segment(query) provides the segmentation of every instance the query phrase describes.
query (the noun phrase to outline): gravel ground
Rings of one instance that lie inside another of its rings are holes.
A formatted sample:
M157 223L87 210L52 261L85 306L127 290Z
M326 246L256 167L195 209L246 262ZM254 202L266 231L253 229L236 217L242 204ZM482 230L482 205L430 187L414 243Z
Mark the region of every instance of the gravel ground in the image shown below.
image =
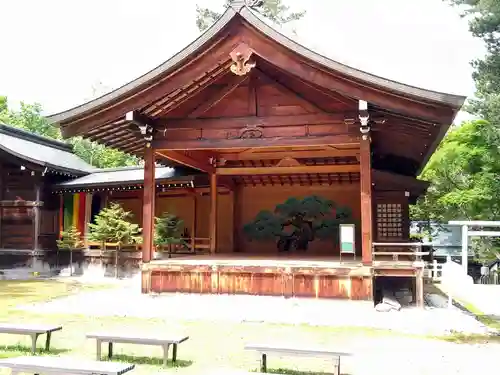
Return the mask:
M85 314L91 316L114 316L148 318L159 318L179 320L229 321L234 322L261 322L281 324L302 324L336 326L356 326L386 329L407 333L431 335L440 335L455 331L467 333L485 333L489 330L473 317L456 308L405 308L398 312L379 313L374 310L371 303L360 301L304 299L258 296L234 295L163 294L159 295L144 295L140 293L137 279L123 281L120 287L106 290L82 293L44 303L22 306L21 309L43 313L54 313Z

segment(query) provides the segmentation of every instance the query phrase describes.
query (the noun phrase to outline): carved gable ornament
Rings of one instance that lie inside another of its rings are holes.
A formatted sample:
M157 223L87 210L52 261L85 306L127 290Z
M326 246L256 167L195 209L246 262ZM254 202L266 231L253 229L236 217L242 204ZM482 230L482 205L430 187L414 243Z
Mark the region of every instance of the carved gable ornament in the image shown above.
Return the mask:
M243 76L247 74L256 66L256 62L249 60L254 52L247 44L241 43L230 53L231 59L233 60L233 64L229 67L232 73L239 76Z

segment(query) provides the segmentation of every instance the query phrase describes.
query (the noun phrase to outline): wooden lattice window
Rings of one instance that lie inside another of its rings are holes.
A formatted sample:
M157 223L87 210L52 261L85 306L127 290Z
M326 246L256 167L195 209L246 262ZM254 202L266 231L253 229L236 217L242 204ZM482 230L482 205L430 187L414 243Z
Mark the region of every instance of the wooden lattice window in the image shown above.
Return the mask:
M376 214L377 232L377 236L379 240L390 239L401 239L403 236L403 209L402 204L382 203L377 205Z

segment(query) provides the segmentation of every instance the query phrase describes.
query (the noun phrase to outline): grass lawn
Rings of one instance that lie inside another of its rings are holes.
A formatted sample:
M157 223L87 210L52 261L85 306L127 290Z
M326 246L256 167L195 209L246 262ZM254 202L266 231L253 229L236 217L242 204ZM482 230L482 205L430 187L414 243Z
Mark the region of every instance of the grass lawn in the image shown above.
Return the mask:
M53 333L50 353L43 353L44 337L39 338L38 346L42 355L68 355L81 358L95 359L95 341L85 339L85 334L97 330L112 330L126 327L134 330L156 332L160 331L185 333L190 336L189 340L179 345L178 360L175 366L170 363L168 369L161 368L162 352L161 347L119 344L114 347L114 359L137 364L134 374L147 374L173 372L188 373L201 373L203 370L228 367L248 371L258 370L259 362L256 356L243 350L244 343L251 341L262 341L268 339L320 344L325 343L339 343L340 350L348 350L350 341L377 337L397 335L388 331L358 328L330 328L301 325L297 326L256 323L186 322L119 317L91 317L83 315L53 314L39 314L17 310L16 306L53 299L75 293L103 288L103 286L87 286L54 281L0 281L0 321L8 322L53 323L63 325L63 331ZM316 359L296 358L289 360L271 356L268 360L269 370L275 372L297 374L299 370L308 370L307 374L316 373L333 373L332 363ZM30 350L30 337L14 335L0 335L0 358L28 354ZM103 356L107 347L103 344ZM0 370L1 375L9 373Z

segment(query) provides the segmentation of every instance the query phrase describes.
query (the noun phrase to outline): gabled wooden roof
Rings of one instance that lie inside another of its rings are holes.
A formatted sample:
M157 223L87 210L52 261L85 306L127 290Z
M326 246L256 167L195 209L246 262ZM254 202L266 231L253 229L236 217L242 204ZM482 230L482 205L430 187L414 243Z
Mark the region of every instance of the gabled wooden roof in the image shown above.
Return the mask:
M321 92L325 102L334 97L347 103L346 108L356 109L355 101L359 99L368 101L372 112L392 116L388 124L374 127L375 149L381 153L381 161L374 157L374 163L384 164L391 163L399 166L395 169L409 169L409 174L414 175L425 163L437 146L465 100L464 96L443 93L410 86L355 69L316 53L279 33L263 21L240 1L235 1L217 21L193 43L161 65L133 81L101 97L76 107L49 117L51 121L59 124L64 137L81 135L127 152L141 155L145 143L127 124L124 117L127 112L134 110L153 118L163 127L168 128L172 118L176 119L188 117L182 113L189 113L186 102L192 98L212 95L211 87L222 82L226 85L238 84L235 77L228 79L229 68L232 63L230 53L238 44L245 43L253 50L257 60L257 68L276 79L298 86L302 85L304 97L307 90ZM401 143L400 151L394 151L396 157L403 157L395 163L390 154L395 143ZM406 153L414 144L421 143L412 153ZM421 141L414 138L414 133L423 137ZM334 113L332 108L325 108L325 112ZM409 167L405 167L406 159Z

